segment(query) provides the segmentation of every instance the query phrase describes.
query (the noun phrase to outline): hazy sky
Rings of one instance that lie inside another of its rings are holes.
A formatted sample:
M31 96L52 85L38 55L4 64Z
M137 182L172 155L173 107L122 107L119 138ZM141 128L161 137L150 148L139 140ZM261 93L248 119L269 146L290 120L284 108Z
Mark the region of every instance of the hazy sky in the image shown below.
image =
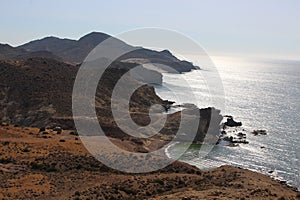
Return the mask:
M1 22L0 43L8 43L14 46L35 39L51 35L77 39L90 31L101 31L113 35L133 28L146 27L158 27L176 30L193 38L205 48L209 54L218 55L238 54L251 55L266 55L276 57L300 57L300 0L209 0L205 1L197 0L147 0L111 0L107 1L93 0L80 1L72 0L0 0L1 10L0 14Z

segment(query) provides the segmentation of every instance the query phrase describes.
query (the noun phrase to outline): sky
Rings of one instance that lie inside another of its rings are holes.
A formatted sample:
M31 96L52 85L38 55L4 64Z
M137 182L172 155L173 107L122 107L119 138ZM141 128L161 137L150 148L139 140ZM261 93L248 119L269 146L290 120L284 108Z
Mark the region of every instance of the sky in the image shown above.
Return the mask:
M153 0L149 1L135 0L111 0L107 1L95 0L87 0L83 1L71 0L0 0L1 9L0 16L1 22L0 43L6 43L15 46L50 35L65 38L77 39L87 33L94 31L99 31L114 35L132 29L146 27L154 27L165 28L178 31L192 38L205 48L208 53L215 56L240 55L269 56L267 57L300 59L300 0L180 0Z

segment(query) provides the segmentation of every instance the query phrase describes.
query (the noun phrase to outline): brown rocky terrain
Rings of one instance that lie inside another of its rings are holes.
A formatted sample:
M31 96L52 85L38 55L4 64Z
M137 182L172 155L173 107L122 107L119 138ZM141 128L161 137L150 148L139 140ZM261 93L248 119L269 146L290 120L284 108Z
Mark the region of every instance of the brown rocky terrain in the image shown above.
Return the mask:
M74 131L64 130L59 134L55 131L48 129L40 133L38 128L24 127L19 127L3 123L0 127L0 199L181 199L277 199L300 199L300 193L285 185L264 175L247 170L229 166L225 166L209 171L202 171L192 166L180 162L176 162L167 167L156 172L145 174L126 174L110 169L93 158L87 151ZM137 144L128 141L122 141L118 139L110 138L129 150Z

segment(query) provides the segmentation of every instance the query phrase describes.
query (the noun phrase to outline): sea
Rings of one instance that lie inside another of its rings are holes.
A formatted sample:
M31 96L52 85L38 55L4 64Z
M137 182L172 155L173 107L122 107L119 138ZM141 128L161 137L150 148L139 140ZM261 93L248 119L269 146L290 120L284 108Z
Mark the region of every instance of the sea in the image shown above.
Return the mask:
M292 60L260 59L239 59L223 57L217 57L212 59L215 64L224 92L224 107L220 114L233 116L235 121L241 121L249 144L241 144L237 147L232 147L224 145L216 145L204 158L199 156L200 145L195 144L191 145L185 153L181 156L180 160L198 167L203 170L209 170L224 165L231 165L244 168L268 175L276 179L287 181L288 184L300 189L300 108L299 104L300 96L300 62ZM214 93L208 87L204 77L209 77L216 72L205 66L200 66L202 70L197 70L181 74L163 73L163 82L162 86L155 86L157 94L164 99L173 100L178 104L192 103L202 108L212 106L218 108L218 104L216 104L212 101ZM167 154L171 157L176 157L176 155L181 148L189 144L179 143L169 148ZM267 131L267 135L260 135L256 136L250 133L258 129L263 129ZM192 91L196 99L187 94L187 90ZM186 80L186 84L180 80Z

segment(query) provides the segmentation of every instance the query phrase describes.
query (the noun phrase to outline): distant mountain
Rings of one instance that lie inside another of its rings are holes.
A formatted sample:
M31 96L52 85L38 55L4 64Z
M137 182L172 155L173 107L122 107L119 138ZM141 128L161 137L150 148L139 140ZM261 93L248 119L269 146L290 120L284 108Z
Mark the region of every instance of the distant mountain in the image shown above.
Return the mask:
M102 33L93 32L84 36L78 40L65 39L61 39L56 37L48 37L38 40L32 41L18 47L26 50L31 52L38 51L49 51L56 55L63 58L65 62L73 63L77 64L82 62L91 50L96 47L99 43L110 37L109 35Z
M24 49L29 52L42 51L50 51L55 55L62 58L64 62L75 64L82 63L86 57L98 44L107 39L112 37L104 33L96 32L92 32L82 37L78 40L65 39L61 39L56 37L48 37L38 40L32 41L23 45L19 46L18 49ZM166 65L171 67L180 72L185 72L189 71L193 69L200 69L191 63L186 61L182 61L176 58L171 52L167 50L161 51L161 52L143 48L137 50L122 56L119 61L127 62L131 62L140 64L151 63L156 63ZM129 45L120 40L115 40L120 42L120 46Z

